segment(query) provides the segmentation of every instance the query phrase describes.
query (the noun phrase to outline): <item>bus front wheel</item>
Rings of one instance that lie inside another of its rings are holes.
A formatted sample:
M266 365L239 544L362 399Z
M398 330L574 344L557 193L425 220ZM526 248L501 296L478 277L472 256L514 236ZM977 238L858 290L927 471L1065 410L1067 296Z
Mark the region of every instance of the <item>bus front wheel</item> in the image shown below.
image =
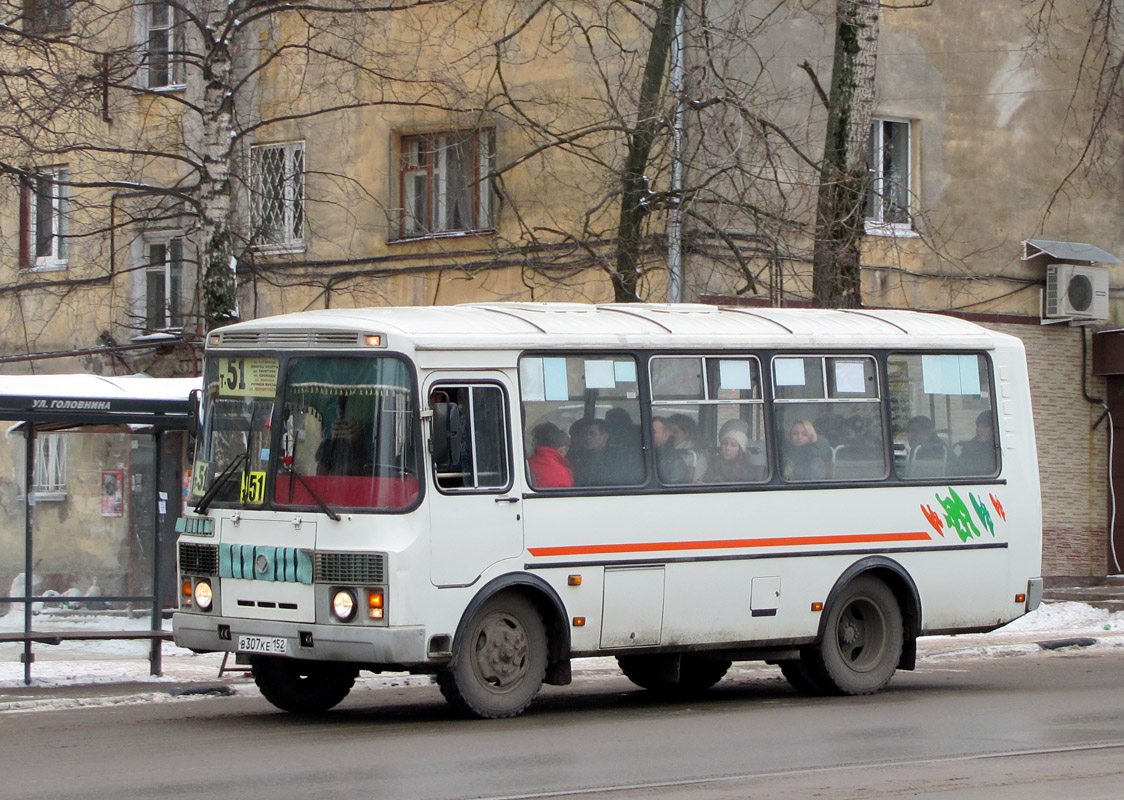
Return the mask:
M487 600L470 620L453 667L437 674L437 683L446 700L462 713L479 718L504 718L518 715L528 707L542 686L547 666L547 638L541 616L532 603L520 595L504 593Z
M345 664L272 657L257 656L250 659L254 679L261 693L268 701L281 710L300 714L321 713L335 706L348 695L358 674L358 668Z
M805 651L807 662L805 675L811 678L814 686L830 694L860 695L876 693L888 683L896 670L903 649L903 622L900 607L891 589L882 581L872 576L860 576L847 585L829 609L823 639L818 648Z

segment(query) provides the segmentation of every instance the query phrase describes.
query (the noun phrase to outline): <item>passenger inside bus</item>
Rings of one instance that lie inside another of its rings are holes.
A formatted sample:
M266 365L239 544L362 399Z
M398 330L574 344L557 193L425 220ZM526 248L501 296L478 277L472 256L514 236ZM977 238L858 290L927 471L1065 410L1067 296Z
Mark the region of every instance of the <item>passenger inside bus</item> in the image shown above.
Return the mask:
M364 474L363 466L365 461L359 421L345 414L345 400L341 398L339 416L331 423L328 436L323 439L316 450L317 475L359 475Z
M683 460L687 470L688 482L700 482L705 474L707 467L707 456L702 452L698 442L698 425L689 415L678 413L668 417L667 422L673 446Z
M830 467L832 456L830 447L818 438L815 428L808 419L798 419L790 426L784 451L783 478L792 481L805 481L824 480L830 477Z
M652 420L652 436L653 440L657 473L660 481L665 484L684 484L689 482L687 467L675 448L671 438L669 426L665 418L656 416Z
M994 474L996 467L996 458L994 429L991 411L984 411L976 419L976 435L971 439L957 443L954 448L958 455L955 466L956 474L981 476Z
M708 483L736 483L756 481L761 479L763 469L753 464L749 448L748 425L740 420L731 420L725 424L720 432L720 442L716 459L712 459L702 481Z
M567 488L574 485L573 472L566 456L570 446L570 437L553 423L545 422L534 427L531 438L534 450L527 462L533 488Z
M935 477L945 475L948 455L948 448L936 432L932 419L925 415L917 415L907 421L906 432L909 449L907 474L912 477Z

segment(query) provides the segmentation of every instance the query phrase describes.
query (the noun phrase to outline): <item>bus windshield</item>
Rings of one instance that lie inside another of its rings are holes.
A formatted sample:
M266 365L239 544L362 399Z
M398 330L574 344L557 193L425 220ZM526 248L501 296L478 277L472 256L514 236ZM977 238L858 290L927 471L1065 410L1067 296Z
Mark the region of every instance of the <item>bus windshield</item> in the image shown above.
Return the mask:
M266 506L311 507L333 515L335 508L393 510L411 507L418 497L416 438L417 416L408 366L396 358L298 357L288 359L282 368L277 359L265 357L215 358L206 363L204 421L195 468L193 495L211 494L206 503L258 509ZM274 405L281 387L279 451L271 458ZM267 474L273 470L272 494L267 496Z

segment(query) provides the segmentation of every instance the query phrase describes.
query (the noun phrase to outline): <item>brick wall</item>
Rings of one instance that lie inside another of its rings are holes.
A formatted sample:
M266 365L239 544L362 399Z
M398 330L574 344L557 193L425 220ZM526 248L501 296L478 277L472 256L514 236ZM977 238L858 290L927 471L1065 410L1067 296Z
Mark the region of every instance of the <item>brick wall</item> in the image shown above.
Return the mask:
M1027 351L1043 503L1043 574L1049 576L1103 576L1107 570L1107 421L1092 429L1104 409L1085 400L1082 390L1082 329L1066 325L1006 324L985 324L990 328L1019 337ZM1085 383L1090 396L1104 398L1104 380L1088 375ZM1091 341L1087 360L1091 363Z

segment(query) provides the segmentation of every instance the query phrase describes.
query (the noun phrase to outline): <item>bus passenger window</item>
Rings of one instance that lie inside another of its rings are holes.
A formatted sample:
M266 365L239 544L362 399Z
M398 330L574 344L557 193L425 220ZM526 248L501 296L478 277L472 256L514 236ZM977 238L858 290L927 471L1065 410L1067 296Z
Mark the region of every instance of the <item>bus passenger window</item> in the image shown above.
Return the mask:
M864 356L783 356L773 360L774 389L778 440L780 444L781 477L787 482L834 481L865 481L883 479L887 471L881 407L881 397L875 359Z
M652 431L657 474L661 483L671 485L692 483L737 484L764 481L769 473L765 445L764 418L758 360L752 357L655 356L650 363L652 394Z
M565 481L561 479L565 469L569 468L573 487L637 486L646 482L642 445L637 367L633 356L596 353L583 356L525 356L520 361L520 378L529 484L536 489L563 488ZM568 447L561 461L552 454L535 451L549 440L555 441L554 451ZM568 437L568 446L554 433L553 428ZM545 460L549 456L556 464L548 471ZM553 477L544 479L547 472Z
M892 424L894 435L895 472L902 478L991 477L998 472L998 444L992 404L993 390L989 361L983 354L894 354L888 360Z
M451 386L442 385L431 390L430 403L435 412L432 436L443 438L443 447L434 449L434 481L441 491L472 491L503 490L509 485L507 418L504 394L500 387L489 385Z

